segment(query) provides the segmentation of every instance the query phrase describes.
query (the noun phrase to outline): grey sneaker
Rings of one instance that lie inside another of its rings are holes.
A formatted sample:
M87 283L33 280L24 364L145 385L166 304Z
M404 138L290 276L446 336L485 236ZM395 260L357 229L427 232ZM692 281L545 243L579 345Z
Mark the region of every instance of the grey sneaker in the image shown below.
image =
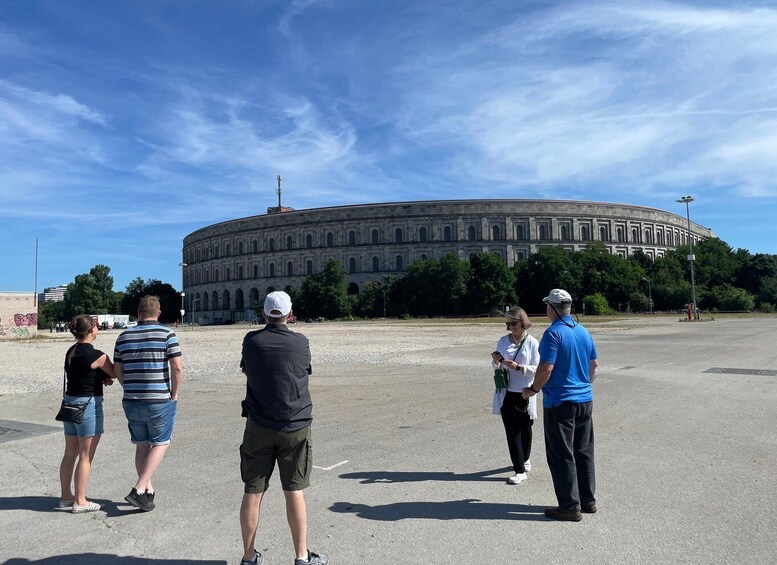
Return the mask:
M329 559L327 555L323 554L319 554L308 550L308 560L299 559L295 559L294 565L326 565L329 563Z
M255 561L241 559L241 565L262 565L263 563L263 557L261 553L254 549L255 553Z

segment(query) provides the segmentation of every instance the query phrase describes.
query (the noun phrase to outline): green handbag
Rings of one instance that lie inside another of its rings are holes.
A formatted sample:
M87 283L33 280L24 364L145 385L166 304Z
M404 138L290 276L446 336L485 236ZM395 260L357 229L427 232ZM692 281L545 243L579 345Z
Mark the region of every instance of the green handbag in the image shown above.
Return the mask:
M507 370L502 368L498 368L494 370L494 380L496 388L499 392L500 390L505 389L509 386L509 374Z

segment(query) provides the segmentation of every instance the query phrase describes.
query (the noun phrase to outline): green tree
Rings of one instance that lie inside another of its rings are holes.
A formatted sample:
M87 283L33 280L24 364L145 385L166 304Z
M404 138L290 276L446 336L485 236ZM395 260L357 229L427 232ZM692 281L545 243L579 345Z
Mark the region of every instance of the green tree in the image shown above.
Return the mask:
M116 296L113 290L113 278L110 274L110 268L104 265L96 265L88 273L77 275L73 283L69 284L65 293L63 303L63 315L67 319L79 314L101 314L116 313L119 306L116 301Z
M476 314L489 314L496 310L502 312L504 308L517 302L514 288L515 280L513 274L499 255L494 253L477 252L470 256L470 264L469 275L466 283L468 312Z
M594 293L583 298L584 310L587 315L600 315L612 313L612 311L604 295L600 293Z
M736 286L754 294L760 294L764 280L773 277L777 277L777 256L759 253L748 257L741 265L736 277Z
M180 311L181 301L179 292L169 283L164 283L156 279L150 279L146 281L139 277L137 277L128 284L124 293L121 304L121 310L123 314L127 314L133 316L137 316L138 307L141 297L149 295L159 297L161 308L161 312L159 320L164 323L172 323L180 319Z
M576 268L572 260L572 254L560 247L542 247L537 254L532 255L526 260L518 262L513 268L515 276L515 288L518 299L518 304L529 313L545 312L542 300L552 288L563 288L572 294L573 298L580 296L579 289L579 279L576 273Z
M720 310L727 311L752 311L754 308L754 298L746 291L728 284L724 284L713 288L711 293Z
M346 273L338 261L331 259L326 262L322 271L307 276L302 284L299 295L300 313L301 317L322 317L333 319L350 315L350 302L347 295Z

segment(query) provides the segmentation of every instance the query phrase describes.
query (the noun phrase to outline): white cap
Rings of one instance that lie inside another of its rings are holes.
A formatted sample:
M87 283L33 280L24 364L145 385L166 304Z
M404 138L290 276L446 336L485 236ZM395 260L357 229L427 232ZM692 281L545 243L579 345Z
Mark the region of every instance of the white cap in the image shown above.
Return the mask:
M287 316L291 311L292 307L292 303L289 295L283 291L275 291L268 294L265 299L263 309L265 314L270 317L277 318L281 318Z
M543 302L547 304L548 303L557 304L572 303L572 298L570 294L566 291L562 289L552 289L547 297L543 298Z

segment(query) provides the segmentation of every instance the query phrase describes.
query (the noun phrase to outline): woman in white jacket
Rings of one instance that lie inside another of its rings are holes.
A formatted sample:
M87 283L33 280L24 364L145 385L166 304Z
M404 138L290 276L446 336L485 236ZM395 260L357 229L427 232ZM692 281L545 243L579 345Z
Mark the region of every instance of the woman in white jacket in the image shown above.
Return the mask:
M516 307L505 312L506 323L509 333L500 339L495 350L492 354L492 365L494 369L506 369L509 375L509 386L505 389L495 390L493 401L493 414L501 414L504 426L514 473L507 481L508 484L518 484L527 479L526 472L531 470L530 458L532 439L532 426L537 414L536 395L527 401L522 398L522 389L532 385L539 361L538 340L528 333L531 322L523 309Z

